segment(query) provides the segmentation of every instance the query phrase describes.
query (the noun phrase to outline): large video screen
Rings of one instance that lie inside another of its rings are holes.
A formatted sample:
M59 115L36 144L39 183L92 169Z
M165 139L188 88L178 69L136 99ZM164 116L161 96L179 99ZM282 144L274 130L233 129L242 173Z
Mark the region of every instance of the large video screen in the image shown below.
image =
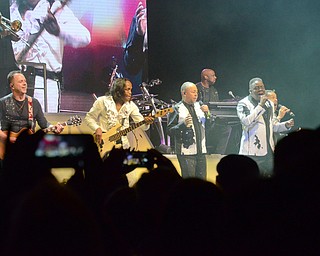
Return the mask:
M140 2L146 8L146 0L142 1L138 0L99 0L95 2L88 0L72 1L69 5L83 25L87 27L91 35L91 41L89 45L81 49L75 49L69 46L65 47L64 65L65 87L70 90L91 91L101 94L105 92L105 87L109 84L110 74L114 71L119 76L125 76L132 80L134 86L133 90L134 94L139 92L139 85L142 79L146 79L144 63L137 63L137 67L133 68L127 66L132 64L128 59L128 63L124 63L124 57L126 45L130 45L131 38L127 38L133 36L130 30L137 9ZM145 38L139 47L145 48L146 39ZM116 63L118 69L114 70Z
M32 62L30 63L45 63L48 71L59 72L63 75L61 82L61 90L94 93L99 96L105 93L111 78L128 77L133 83L133 93L140 93L139 85L147 76L146 60L147 56L146 0L98 0L93 2L89 0L58 1L50 0L33 1L29 0L8 0L10 7L10 20L22 20L21 30L15 33L22 38L12 44L15 57L18 63ZM60 26L60 42L55 39L55 28L45 27L44 32L51 30L48 37L41 34L42 40L37 39L30 42L30 35L38 31L45 18L43 11L47 9L48 1L51 6L51 11ZM25 54L20 54L27 44L32 48ZM139 27L135 15L138 9L140 14ZM2 14L6 12L1 10Z

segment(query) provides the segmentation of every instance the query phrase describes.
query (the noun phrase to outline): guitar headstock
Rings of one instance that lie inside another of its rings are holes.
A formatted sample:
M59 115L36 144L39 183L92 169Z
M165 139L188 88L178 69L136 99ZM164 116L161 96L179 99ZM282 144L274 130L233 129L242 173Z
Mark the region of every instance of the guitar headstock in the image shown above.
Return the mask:
M68 126L73 126L71 125L77 126L81 125L82 121L82 118L80 116L76 115L77 116L73 116L69 118L67 122L66 122Z
M169 113L170 113L174 112L174 108L170 107L172 108L167 108L159 110L158 109L154 117L162 117Z

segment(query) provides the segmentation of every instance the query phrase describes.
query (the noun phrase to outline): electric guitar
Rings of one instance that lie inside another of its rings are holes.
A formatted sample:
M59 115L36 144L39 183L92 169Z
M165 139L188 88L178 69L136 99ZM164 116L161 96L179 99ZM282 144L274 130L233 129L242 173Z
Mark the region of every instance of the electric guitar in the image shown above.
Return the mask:
M9 134L9 141L13 144L20 135L22 133L27 130L29 135L32 135L33 133L34 132L30 129L26 128L22 128L19 132L6 131L2 131L7 135ZM82 121L81 117L77 115L76 116L70 117L66 122L60 123L60 125L65 126L77 126L81 125ZM7 140L1 140L0 138L0 160L2 160L4 159L6 144ZM49 127L42 130L46 133L50 132L54 132L55 127Z
M121 130L121 124L116 125L106 132L105 131L102 135L102 141L101 143L97 143L99 149L100 155L102 158L107 152L111 151L112 148L117 145L117 141L121 140L121 137L124 136L135 129L145 124L147 122L144 120L141 121L133 124L127 128ZM152 116L154 117L162 117L169 113L171 113L175 110L172 108L165 108L167 109L158 110L155 115Z

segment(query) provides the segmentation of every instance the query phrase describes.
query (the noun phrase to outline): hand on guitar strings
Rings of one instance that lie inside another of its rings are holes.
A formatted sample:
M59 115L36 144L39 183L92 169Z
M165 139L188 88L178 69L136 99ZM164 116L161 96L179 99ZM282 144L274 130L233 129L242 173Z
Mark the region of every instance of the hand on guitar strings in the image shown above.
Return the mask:
M57 134L59 134L64 130L64 126L58 122L56 125L50 125L49 127L49 131L50 129L53 133Z
M147 125L148 123L148 125L153 123L154 121L154 117L150 115L145 117L144 118L144 119L146 123Z
M54 15L49 8L48 13L43 23L44 28L51 34L57 36L59 36L60 32L60 28Z
M97 128L95 132L95 142L100 145L102 142L102 130L101 128Z

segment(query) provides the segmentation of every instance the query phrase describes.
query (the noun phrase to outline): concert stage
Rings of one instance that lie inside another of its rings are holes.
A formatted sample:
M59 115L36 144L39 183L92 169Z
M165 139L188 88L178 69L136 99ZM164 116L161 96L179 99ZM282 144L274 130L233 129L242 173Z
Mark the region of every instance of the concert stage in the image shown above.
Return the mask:
M50 123L54 124L57 122L66 122L70 117L77 116L81 117L82 121L81 125L75 126L66 126L62 134L92 134L93 132L83 121L86 113L72 112L64 112L55 114L49 113L45 113L46 118ZM138 128L128 134L131 145L133 145L136 150L144 151L150 148L154 148L149 138L144 131ZM216 165L224 155L216 154L206 155L207 163L207 180L211 182L215 183L217 173L216 170ZM141 174L147 171L145 168L138 168L129 174L128 173L129 185L131 186L140 178ZM62 181L69 178L73 174L72 170L68 169L63 169L65 170L60 170L54 173L59 181ZM174 165L179 173L181 175L179 164L176 155L172 154L164 154Z

